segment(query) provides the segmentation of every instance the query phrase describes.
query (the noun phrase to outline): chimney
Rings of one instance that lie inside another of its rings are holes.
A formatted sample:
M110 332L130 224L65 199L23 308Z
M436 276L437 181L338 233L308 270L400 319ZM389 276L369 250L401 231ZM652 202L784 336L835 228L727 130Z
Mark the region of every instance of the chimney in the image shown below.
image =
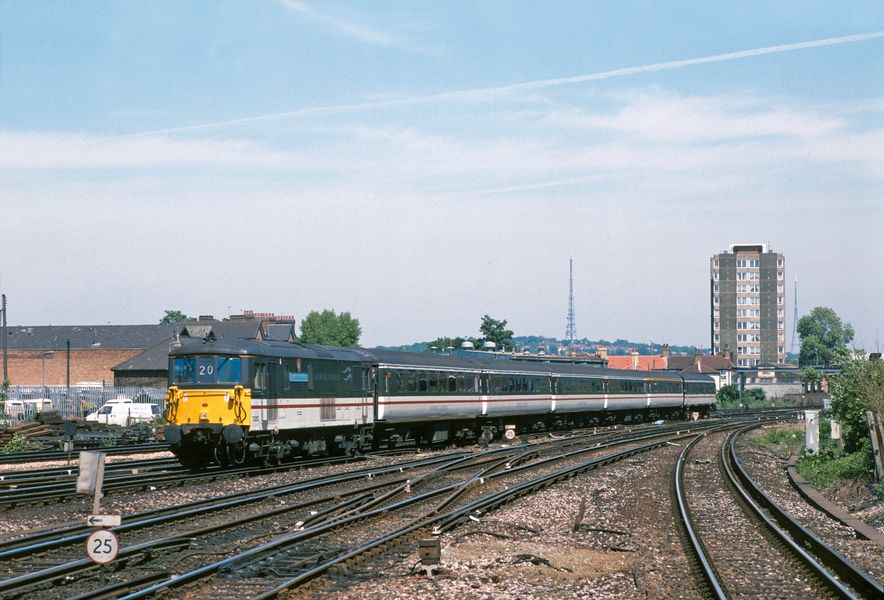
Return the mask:
M731 352L728 345L726 344L724 348L723 354L724 358L726 358L729 362L731 359Z
M668 369L669 367L670 348L668 343L664 343L662 347L662 360L664 369Z
M638 370L639 360L638 361L639 354L636 348L631 350L631 355L632 369L634 370Z
M598 352L597 353L599 357L606 360L608 356L607 347L603 345L598 348Z
M702 362L702 357L701 352L699 348L697 348L695 352L695 363L697 367L697 372L701 372Z

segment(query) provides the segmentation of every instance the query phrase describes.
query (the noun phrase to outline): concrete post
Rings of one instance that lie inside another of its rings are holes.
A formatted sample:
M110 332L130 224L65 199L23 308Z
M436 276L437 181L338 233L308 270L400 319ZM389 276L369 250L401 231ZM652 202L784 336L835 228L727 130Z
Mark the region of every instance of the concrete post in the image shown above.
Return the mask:
M819 452L819 410L805 410L805 447L815 453Z

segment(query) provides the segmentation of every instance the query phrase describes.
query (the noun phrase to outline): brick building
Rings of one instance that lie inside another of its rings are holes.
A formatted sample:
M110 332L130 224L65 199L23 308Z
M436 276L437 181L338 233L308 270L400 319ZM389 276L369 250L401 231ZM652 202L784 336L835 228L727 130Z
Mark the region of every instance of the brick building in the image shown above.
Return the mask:
M8 371L10 382L15 385L56 385L75 384L79 382L113 382L112 367L163 341L173 339L178 326L168 325L51 326L11 326L7 327ZM0 354L0 370L3 359Z

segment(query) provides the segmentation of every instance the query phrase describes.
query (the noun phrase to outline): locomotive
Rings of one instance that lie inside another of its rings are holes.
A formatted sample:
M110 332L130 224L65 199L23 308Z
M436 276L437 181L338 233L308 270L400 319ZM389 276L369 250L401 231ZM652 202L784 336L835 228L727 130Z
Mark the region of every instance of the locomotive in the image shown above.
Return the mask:
M281 340L224 338L186 341L170 351L165 434L172 450L182 463L195 468L214 462L229 466L258 461L273 463L293 456L390 448L406 443L424 446L487 442L497 437L610 422L616 419L683 418L688 410L705 414L714 406L715 384L708 376L656 372L616 370L586 365L445 354L433 354L299 344Z

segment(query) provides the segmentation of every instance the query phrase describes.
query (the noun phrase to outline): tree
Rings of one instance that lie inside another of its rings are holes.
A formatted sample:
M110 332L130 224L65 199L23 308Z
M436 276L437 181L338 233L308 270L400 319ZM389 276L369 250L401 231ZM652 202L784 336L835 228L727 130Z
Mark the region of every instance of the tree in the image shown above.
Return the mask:
M182 322L190 320L190 318L182 312L178 310L165 310L165 316L158 322L162 325L167 325L178 322Z
M499 321L492 318L487 314L483 316L480 330L486 341L490 341L495 343L497 348L503 350L506 346L512 347L513 331L505 329L507 322L506 320Z
M353 346L357 345L362 332L358 320L351 317L350 312L343 312L338 316L334 310L325 309L321 313L313 310L301 321L301 337L299 341L303 343L342 346Z
M732 404L738 402L739 396L739 390L737 384L729 384L721 387L716 394L716 401L723 404Z
M761 404L766 399L766 395L764 390L760 388L751 388L745 390L744 399L746 405L755 404Z
M799 359L799 365L824 364L838 363L848 358L847 344L853 340L854 330L851 324L842 322L832 308L824 307L816 307L811 312L800 319L797 324L797 331L801 339L801 347Z
M865 411L871 410L880 414L884 407L884 361L867 361L860 351L844 362L841 372L833 378L831 408L833 417L842 424L842 436L845 452L850 453L861 451L870 451L870 443Z

